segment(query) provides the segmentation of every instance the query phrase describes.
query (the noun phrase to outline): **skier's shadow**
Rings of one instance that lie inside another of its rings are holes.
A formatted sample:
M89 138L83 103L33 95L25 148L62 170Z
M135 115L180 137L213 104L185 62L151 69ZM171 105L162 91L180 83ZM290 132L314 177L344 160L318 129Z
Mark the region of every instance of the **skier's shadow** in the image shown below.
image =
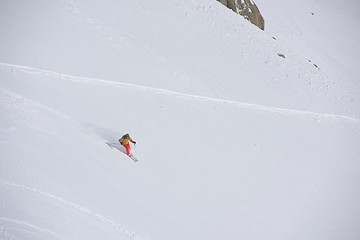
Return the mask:
M127 155L127 153L125 147L123 146L119 143L110 143L106 142L106 143L110 148L114 148Z

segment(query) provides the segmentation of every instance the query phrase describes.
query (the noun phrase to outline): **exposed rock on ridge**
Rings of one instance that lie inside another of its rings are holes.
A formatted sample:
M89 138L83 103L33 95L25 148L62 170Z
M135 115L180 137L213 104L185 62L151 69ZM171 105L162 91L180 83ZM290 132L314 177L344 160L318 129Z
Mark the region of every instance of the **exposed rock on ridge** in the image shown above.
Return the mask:
M216 0L222 3L224 5L231 9L235 12L241 15L255 25L261 29L264 30L265 25L264 20L256 4L251 0Z

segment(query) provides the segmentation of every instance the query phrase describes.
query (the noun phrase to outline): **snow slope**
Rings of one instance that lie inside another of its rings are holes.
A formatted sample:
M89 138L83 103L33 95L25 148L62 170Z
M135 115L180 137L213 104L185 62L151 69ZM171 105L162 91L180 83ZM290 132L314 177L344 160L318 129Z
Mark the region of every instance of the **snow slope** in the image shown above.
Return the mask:
M330 76L336 79L341 79L340 83L353 84L359 88L359 79L360 77L358 69L359 65L357 59L360 53L360 49L357 46L360 39L360 20L357 13L360 9L360 2L355 0L346 0L342 1L330 0L305 0L300 3L294 4L293 1L272 1L258 0L257 2L262 11L267 17L267 30L278 37L277 40L285 44L298 53L308 57L322 69L332 74Z
M126 1L1 1L0 6L0 136L0 239L255 239L358 239L360 235L358 224L360 219L359 164L360 117L358 73L337 65L338 59L328 50L332 46L339 46L339 42L329 42L315 53L310 36L317 32L299 17L290 24L292 17L281 14L282 10L258 1L269 30L263 32L215 1ZM121 153L107 146L104 141L115 142L127 131L138 143L134 152L141 162L135 163ZM293 29L298 28L304 34L298 39L293 32L275 26L286 23ZM308 10L311 5L290 1L299 14ZM332 11L316 13L321 23L332 16ZM322 34L333 36L335 30L321 27ZM338 22L342 25L345 17L339 13ZM278 57L278 53L285 54L285 59ZM346 46L357 47L353 41Z

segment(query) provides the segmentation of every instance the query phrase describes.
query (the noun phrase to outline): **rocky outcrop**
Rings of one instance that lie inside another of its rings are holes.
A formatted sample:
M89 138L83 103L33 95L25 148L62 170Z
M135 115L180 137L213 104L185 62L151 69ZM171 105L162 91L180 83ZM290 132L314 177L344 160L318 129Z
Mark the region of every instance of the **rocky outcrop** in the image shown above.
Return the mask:
M222 3L222 4L231 9L235 12L237 12L236 5L236 0L216 0L218 1Z
M256 4L251 0L216 0L220 2L224 5L231 9L235 12L239 14L261 29L264 30L265 25L264 20Z

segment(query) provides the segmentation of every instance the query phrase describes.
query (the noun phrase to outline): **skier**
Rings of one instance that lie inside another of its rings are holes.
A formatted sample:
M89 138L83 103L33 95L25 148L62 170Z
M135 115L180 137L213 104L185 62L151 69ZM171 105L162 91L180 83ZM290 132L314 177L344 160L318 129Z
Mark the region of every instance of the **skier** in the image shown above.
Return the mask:
M130 149L129 141L130 141L135 144L136 144L136 141L132 141L134 140L128 135L130 134L126 134L124 135L123 135L121 139L119 139L120 144L124 146L127 152L127 155L131 157L130 153L131 147Z

